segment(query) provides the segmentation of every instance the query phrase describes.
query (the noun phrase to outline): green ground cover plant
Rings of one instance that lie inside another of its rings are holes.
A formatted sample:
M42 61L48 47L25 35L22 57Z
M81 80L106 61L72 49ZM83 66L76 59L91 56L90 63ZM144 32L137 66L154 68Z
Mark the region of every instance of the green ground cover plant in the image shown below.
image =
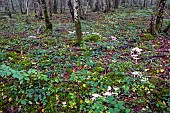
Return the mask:
M52 34L47 34L43 32L37 35L36 31L41 25L45 26L43 22L30 17L30 23L26 23L16 15L11 19L4 19L0 20L0 90L0 112L7 112L11 111L16 112L25 112L34 113L36 112L57 113L55 112L64 113L127 113L138 112L145 113L166 113L170 112L170 83L169 79L170 65L169 45L170 41L162 35L155 36L141 31L147 29L149 25L148 19L152 12L152 9L139 9L134 11L122 9L117 9L114 13L112 12L105 14L101 12L97 13L91 12L86 20L82 20L83 41L79 46L75 46L76 39L74 29L74 23L70 22L66 17L64 22L56 19L51 21L54 25ZM65 15L57 14L56 17L59 15L63 18ZM136 47L138 47L133 53L132 49Z

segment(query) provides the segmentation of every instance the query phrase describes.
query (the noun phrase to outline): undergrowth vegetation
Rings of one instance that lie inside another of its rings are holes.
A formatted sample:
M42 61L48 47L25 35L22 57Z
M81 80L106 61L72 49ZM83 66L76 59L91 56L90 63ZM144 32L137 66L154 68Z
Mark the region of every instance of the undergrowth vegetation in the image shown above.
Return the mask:
M149 26L149 22L152 11L151 9L131 10L119 10L105 14L101 13L101 12L89 14L87 20L82 20L83 41L80 46L75 46L76 38L75 39L74 24L68 16L70 15L54 15L55 19L51 20L54 26L52 35L49 35L42 32L38 35L36 33L40 25L44 25L43 20L35 20L34 17L29 17L30 23L25 23L24 16L14 15L12 19L4 19L0 20L0 84L0 112L6 112L10 111L17 112L27 112L31 113L40 112L59 113L63 112L70 113L74 112L91 113L112 113L151 112L166 113L170 112L170 83L169 79L170 71L169 45L170 41L161 35L156 36L140 31L145 31Z

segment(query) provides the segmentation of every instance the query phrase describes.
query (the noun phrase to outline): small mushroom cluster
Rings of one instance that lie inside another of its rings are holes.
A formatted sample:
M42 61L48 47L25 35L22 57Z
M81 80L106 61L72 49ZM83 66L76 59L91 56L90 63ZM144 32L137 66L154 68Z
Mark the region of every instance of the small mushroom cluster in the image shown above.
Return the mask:
M140 49L137 47L136 47L132 49L131 52L131 57L136 60L136 62L137 64L137 60L141 59L139 57L140 54L141 56L142 49Z
M112 88L117 92L113 92L110 90L112 90L111 86L108 86L107 92L106 92L102 94L104 96L102 96L99 94L92 94L93 97L91 99L92 101L96 99L96 98L100 98L104 97L104 98L108 96L114 95L118 95L117 90L119 90L119 88L115 86Z
M143 76L141 72L135 71L131 73L135 78L140 78L140 81L143 82L147 82L148 80L148 78L144 77L146 76Z

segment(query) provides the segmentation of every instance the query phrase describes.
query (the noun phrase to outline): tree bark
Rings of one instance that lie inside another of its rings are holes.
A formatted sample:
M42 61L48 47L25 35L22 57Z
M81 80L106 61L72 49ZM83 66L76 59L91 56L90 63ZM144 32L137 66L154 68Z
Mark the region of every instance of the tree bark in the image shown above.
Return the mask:
M22 10L23 2L22 4L23 1L22 0L18 0L21 13L24 14L23 9Z
M94 6L95 4L94 8L94 12L99 11L99 0L96 0Z
M43 9L45 21L46 27L46 31L51 31L52 33L52 24L49 20L47 9L46 5L46 1L45 0L41 0L42 6L43 4Z
M58 5L58 0L54 0L53 8L53 12L56 14L57 13Z
M30 20L28 19L29 17L29 5L28 7L29 0L26 0L26 22L29 23L28 21Z
M43 16L42 11L42 7L41 2L42 1L38 0L38 2L36 2L38 5L38 19L43 19L42 16Z
M49 7L49 14L51 18L52 16L52 0L50 0L48 1Z
M109 0L103 0L104 8L104 13L107 13L109 10Z
M70 12L70 13L72 17L73 23L74 21L74 12L73 5L71 1L72 0L68 0L68 4Z
M146 0L144 0L143 2L143 6L145 9L146 5Z
M29 16L29 8L28 4L29 0L26 0L26 16Z
M63 0L63 13L65 13L66 5L66 0Z
M63 13L63 0L60 0L60 13Z
M34 12L36 15L37 12L35 4L35 0L33 0L33 2Z
M160 32L161 30L162 25L163 21L163 15L165 6L166 0L160 0L159 5L158 3L158 8L159 8L157 13L156 16L156 21L155 19L156 23L155 26L155 30L156 32Z
M16 11L14 7L13 0L11 0L11 3L12 9L15 13Z
M7 0L3 2L5 2L5 13L7 13L7 14L11 19L12 17L12 15L10 11L9 5L9 1Z
M85 9L83 13L84 19L86 19L88 8L89 4L88 1L87 1Z
M115 0L115 4L114 8L117 9L119 5L119 0Z
M75 26L77 41L78 46L80 44L82 40L82 36L81 25L79 11L80 7L79 9L79 5L78 2L79 4L78 0L73 0L73 4L74 14L74 18Z

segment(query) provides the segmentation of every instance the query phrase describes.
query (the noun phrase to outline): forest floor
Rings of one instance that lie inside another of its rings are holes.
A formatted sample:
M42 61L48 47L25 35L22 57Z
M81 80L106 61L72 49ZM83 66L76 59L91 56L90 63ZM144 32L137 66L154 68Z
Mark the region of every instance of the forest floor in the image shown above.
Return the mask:
M159 34L156 37L146 32L149 27L152 10L150 9L119 9L109 13L95 12L91 12L87 15L87 19L81 21L83 36L83 43L79 46L75 46L76 39L74 29L74 23L72 22L69 14L59 14L53 15L51 21L53 25L53 32L51 36L43 32L44 28L37 35L37 30L42 24L44 27L44 21L36 19L30 15L29 19L29 23L25 23L26 17L25 15L13 15L12 19L8 18L0 20L0 91L2 92L0 95L0 112L55 112L82 112L97 113L102 112L106 113L129 112L170 112L170 41L169 37ZM169 21L169 19L164 18L163 29ZM138 55L136 60L133 55Z

